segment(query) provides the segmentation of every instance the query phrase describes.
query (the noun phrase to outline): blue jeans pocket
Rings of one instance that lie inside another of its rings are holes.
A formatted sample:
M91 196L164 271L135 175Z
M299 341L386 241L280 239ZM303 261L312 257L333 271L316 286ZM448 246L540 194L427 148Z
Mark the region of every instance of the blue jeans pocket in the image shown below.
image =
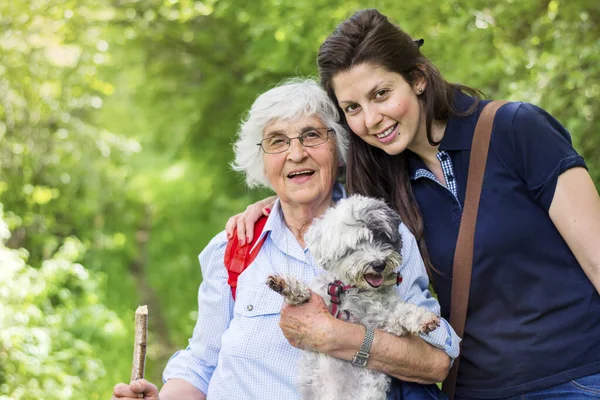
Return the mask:
M600 399L600 373L590 375L572 380L569 383L575 388L582 393L598 396Z
M600 373L594 374L582 377L554 386L533 392L525 393L521 395L511 397L505 400L577 400L600 399Z

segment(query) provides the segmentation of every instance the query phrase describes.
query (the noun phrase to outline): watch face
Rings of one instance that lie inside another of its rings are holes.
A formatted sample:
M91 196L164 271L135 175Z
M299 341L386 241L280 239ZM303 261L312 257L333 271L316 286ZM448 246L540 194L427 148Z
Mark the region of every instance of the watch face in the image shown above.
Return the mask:
M361 354L356 354L353 358L351 362L354 365L362 367L365 367L368 361L368 355L365 356Z

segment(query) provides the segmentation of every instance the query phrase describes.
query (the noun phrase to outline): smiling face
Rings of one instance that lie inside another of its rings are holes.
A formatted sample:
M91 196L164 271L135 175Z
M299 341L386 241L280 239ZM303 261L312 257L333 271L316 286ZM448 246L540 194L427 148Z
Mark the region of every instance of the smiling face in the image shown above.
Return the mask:
M352 131L367 143L382 150L391 155L396 155L407 149L411 149L427 143L425 123L425 112L418 96L425 88L425 81L421 78L412 86L399 74L369 63L362 63L346 71L337 73L333 78L333 88L341 108Z
M330 205L333 187L338 173L338 161L335 136L331 133L326 143L313 147L303 147L298 139L291 140L289 149L277 154L263 154L265 173L270 184L278 196L283 206L298 206L307 207L312 210L323 210ZM263 133L263 139L283 134L289 138L295 138L311 129L328 129L317 116L304 116L296 120L292 121L275 120L267 125Z

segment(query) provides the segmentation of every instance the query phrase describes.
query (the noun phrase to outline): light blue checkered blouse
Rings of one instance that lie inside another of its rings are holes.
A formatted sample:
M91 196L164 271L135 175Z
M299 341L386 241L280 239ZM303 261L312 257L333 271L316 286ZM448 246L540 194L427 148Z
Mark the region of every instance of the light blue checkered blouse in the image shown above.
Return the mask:
M188 347L174 354L169 361L163 373L163 379L180 378L190 383L207 395L209 400L240 400L255 399L268 400L299 399L294 387L295 365L300 353L287 342L278 326L282 297L264 285L268 275L276 273L292 273L308 284L321 272L307 250L302 249L283 221L278 201L269 217L262 234L267 237L256 259L239 277L236 302L232 298L223 259L227 242L225 232L217 234L199 256L203 279L198 295L198 319ZM399 267L404 279L398 289L407 301L420 305L439 315L439 305L428 290L428 278L414 237L405 226L401 224L403 264ZM460 341L447 322L443 320L441 327L428 335L421 336L425 341L444 350L453 360L458 354ZM338 198L343 196L343 189L337 188Z

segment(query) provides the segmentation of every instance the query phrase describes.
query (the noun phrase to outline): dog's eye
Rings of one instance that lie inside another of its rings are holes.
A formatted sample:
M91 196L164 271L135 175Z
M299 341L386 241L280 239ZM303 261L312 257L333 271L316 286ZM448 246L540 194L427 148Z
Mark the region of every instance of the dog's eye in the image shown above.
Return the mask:
M379 232L374 233L373 237L374 241L381 243L388 243L391 241L389 236L382 232L378 231Z

